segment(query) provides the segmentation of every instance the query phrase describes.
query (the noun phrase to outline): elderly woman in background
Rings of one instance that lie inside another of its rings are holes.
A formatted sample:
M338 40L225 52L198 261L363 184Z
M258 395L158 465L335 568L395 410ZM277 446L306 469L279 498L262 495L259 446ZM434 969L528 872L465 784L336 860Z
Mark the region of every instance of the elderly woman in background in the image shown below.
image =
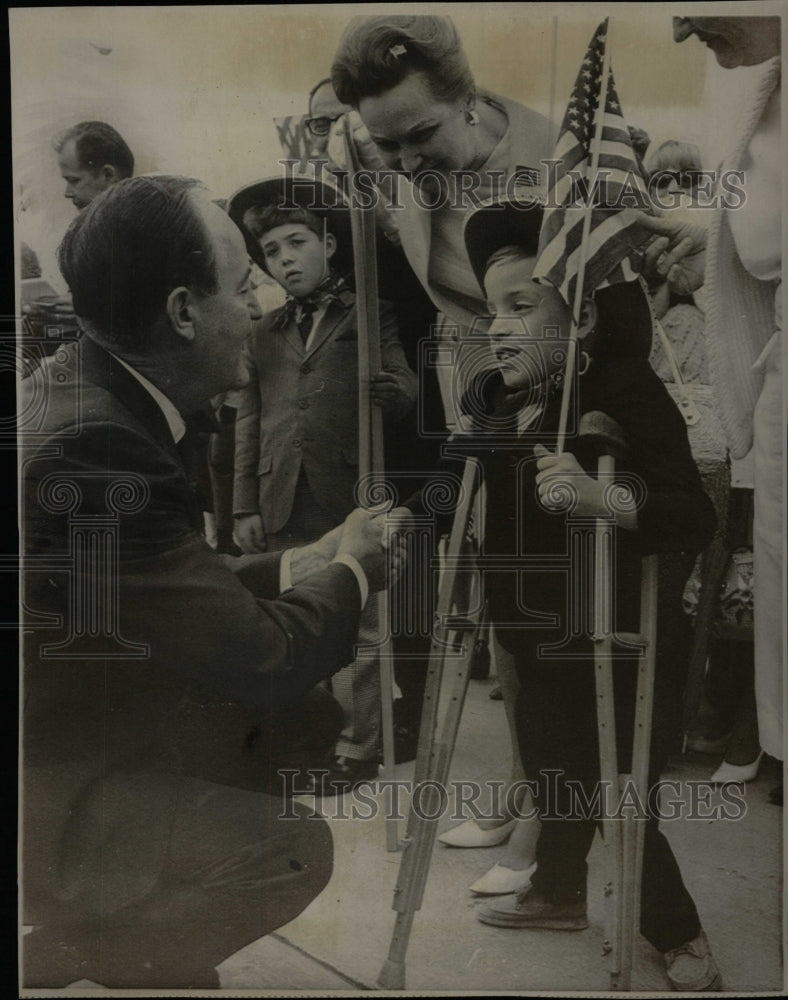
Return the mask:
M490 360L486 349L463 354L460 347L477 318L488 314L486 300L467 256L463 235L465 217L483 201L526 187L533 193L541 189L542 161L551 155L550 124L545 117L512 100L478 89L455 27L448 17L398 15L354 18L347 27L334 58L331 78L338 100L356 109L386 167L398 174L397 198L391 202L401 244L409 263L438 310L437 339L455 343L452 372L441 388L448 426L454 422L455 407L480 362L486 368ZM471 888L483 894L515 891L528 883L539 826L535 819L514 824L508 816L505 822L471 819L440 837L447 845L461 847L495 846L510 837L509 854ZM505 653L499 648L496 660L512 739L515 780L523 775L512 721L518 681Z
M673 18L674 41L681 43L693 35L715 53L718 64L726 70L760 66L739 119L730 151L721 164L721 177L729 171L742 172L744 200L727 208L724 203L712 214L710 227L688 226L682 218L644 218L640 221L659 236L648 250L646 264L683 291L691 291L702 283L705 264L706 316L710 374L732 458L741 459L751 453L754 476L754 621L755 683L760 744L767 754L783 760L783 720L785 581L785 503L783 483L785 452L782 303L781 168L781 38L779 17L746 16ZM738 772L739 782L755 776L761 753ZM774 801L782 804L782 785L773 791Z

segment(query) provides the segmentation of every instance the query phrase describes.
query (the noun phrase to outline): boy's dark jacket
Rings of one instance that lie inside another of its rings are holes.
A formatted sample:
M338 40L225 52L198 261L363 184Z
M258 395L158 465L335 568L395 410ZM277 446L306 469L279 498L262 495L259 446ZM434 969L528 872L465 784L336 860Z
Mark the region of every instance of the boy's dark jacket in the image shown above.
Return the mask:
M473 454L481 464L486 490L484 539L480 557L492 620L503 645L513 650L534 649L533 643L557 643L569 625L568 602L583 599L577 564L568 569L570 520L565 512L546 511L537 500L533 446L539 442L554 450L560 410L560 389L552 386L544 412L527 431L517 434L518 395L507 390L499 373L486 372L476 388L478 416L470 433L454 437L446 447L452 455ZM691 557L706 548L713 534L716 520L713 505L704 491L690 449L684 420L665 388L644 358L594 360L577 384L574 426L584 414L599 410L613 418L624 432L630 454L616 463L616 474L634 478L643 488L643 501L638 510L638 532L615 530L616 597L615 621L619 631L637 631L641 556L653 553L672 553L662 561L691 566ZM597 455L590 451L582 437L568 434L564 449L573 453L586 471L595 474ZM495 431L484 430L485 417L494 417ZM582 639L575 652L590 651L590 644ZM680 586L672 598L674 604L681 599ZM461 473L456 456L452 472Z

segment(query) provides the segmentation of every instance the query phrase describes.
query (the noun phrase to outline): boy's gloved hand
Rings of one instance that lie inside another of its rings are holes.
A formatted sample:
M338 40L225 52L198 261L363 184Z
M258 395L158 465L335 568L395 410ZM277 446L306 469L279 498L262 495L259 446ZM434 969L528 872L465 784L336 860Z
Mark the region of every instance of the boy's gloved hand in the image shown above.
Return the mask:
M538 458L536 482L540 503L545 509L555 511L570 511L580 514L601 516L605 513L600 485L597 480L588 475L571 453L565 452L560 455L551 452L538 443L534 448L534 455Z
M637 510L633 499L631 505L619 498L618 504L614 507L606 502L606 488L610 481L594 478L586 473L573 454L567 452L557 455L538 443L534 448L534 454L537 458L537 470L536 483L541 505L547 510L552 511L599 517L614 517L616 524L627 531L636 531L638 526Z
M389 415L402 416L411 408L413 401L410 395L400 383L396 375L391 372L382 371L371 378L371 394L373 402L380 407L385 414Z
M267 542L261 516L257 513L235 517L234 532L234 537L237 543L244 553L249 554L263 553L267 551Z

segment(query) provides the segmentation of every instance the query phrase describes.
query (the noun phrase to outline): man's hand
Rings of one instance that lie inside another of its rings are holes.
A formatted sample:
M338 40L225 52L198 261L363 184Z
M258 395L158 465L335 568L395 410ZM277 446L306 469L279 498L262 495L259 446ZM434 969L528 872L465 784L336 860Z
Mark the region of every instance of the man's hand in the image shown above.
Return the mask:
M327 533L314 543L293 550L290 565L291 583L295 586L324 569L343 551L355 557L367 576L370 592L378 591L393 584L398 576L404 560L405 545L397 533L412 520L411 512L405 508L398 508L393 511L375 516L361 509L354 510L343 523Z
M644 252L643 275L650 284L660 280L668 283L672 291L685 297L700 288L705 279L705 254L707 235L706 229L678 210L662 217L650 216L636 210L630 210L640 224L655 235Z
M398 576L404 556L404 543L397 536L391 539L387 548L384 532L385 517L375 517L368 512L357 508L346 519L343 526L342 535L337 551L337 556L347 553L354 557L359 563L367 576L370 592L380 591L391 585Z
M235 518L234 538L244 553L249 554L263 553L267 551L267 542L261 516L257 514L250 514Z
M291 582L294 586L306 580L310 577L326 568L334 558L343 532L344 525L340 525L325 534L315 542L293 550L290 564Z

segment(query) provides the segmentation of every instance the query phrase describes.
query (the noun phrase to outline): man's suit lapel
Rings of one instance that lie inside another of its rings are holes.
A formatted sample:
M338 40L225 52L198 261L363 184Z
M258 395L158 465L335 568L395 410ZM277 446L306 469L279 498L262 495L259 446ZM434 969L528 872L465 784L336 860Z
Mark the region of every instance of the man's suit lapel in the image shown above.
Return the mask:
M109 353L85 335L80 339L80 352L82 364L82 377L89 381L106 389L126 407L146 428L159 444L176 454L177 450L167 421L160 407L147 390L128 370Z
M198 486L201 457L196 436L200 429L200 416L208 419L205 414L197 413L186 419L186 434L176 446L168 423L159 405L142 384L120 362L84 335L80 342L83 377L104 388L128 410L143 425L154 441L172 455L181 471L189 517L194 530L200 533L203 529L202 504Z

